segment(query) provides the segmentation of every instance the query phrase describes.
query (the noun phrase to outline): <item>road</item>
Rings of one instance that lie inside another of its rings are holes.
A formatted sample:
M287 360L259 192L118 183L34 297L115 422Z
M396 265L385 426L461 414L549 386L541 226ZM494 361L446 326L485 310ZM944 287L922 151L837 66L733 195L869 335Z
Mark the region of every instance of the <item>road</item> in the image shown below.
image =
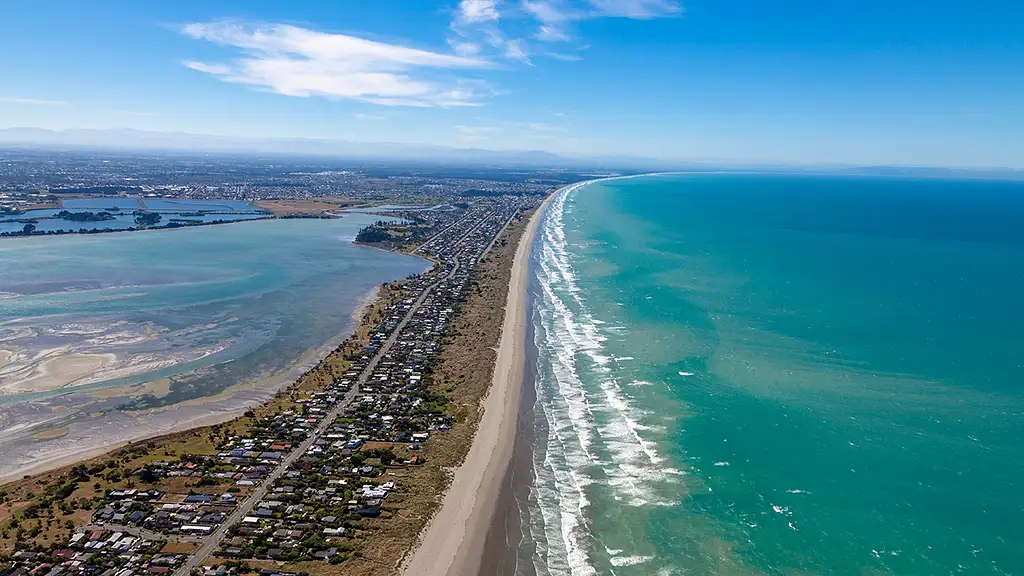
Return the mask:
M450 224L446 226L431 236L431 237L415 248L409 253L415 254L421 251L425 247L433 242L437 238L451 228L463 220L461 218L456 220Z
M482 261L484 257L488 254L495 243L500 237L505 230L520 213L517 209L506 221L502 227L498 231L478 258L478 261Z
M459 269L459 259L454 256L451 269L439 277L424 290L361 373L352 387L319 424L306 440L288 454L275 469L235 510L212 534L203 538L200 546L181 567L175 571L175 576L187 576L204 560L218 548L228 531L229 527L241 521L266 495L271 486L281 477L296 460L300 457L328 430L344 409L348 407L359 393L360 388L369 379L380 360L390 349L397 340L402 331L429 295L440 283L456 274ZM457 246L481 224L476 222L458 241Z

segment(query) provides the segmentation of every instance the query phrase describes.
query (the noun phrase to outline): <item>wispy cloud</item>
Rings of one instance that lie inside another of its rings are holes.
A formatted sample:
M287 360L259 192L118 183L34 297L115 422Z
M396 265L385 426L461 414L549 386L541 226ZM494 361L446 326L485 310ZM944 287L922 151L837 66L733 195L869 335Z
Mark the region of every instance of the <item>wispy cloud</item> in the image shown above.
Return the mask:
M538 22L539 26L535 36L539 40L550 42L566 42L572 39L566 28L570 22L584 18L587 13L573 7L565 0L522 0L522 6L525 12Z
M538 122L530 122L525 124L525 127L535 132L546 133L563 133L567 131L564 127L551 125L546 123Z
M71 104L71 102L62 100L53 100L18 97L0 97L0 102L29 105L48 106L66 106Z
M673 0L588 0L598 16L604 16L621 17L637 19L645 19L656 18L674 15L681 13L682 9L678 3Z
M231 21L186 24L179 29L184 35L235 49L235 57L220 62L185 60L183 65L222 80L288 96L350 99L387 106L436 107L480 106L499 92L472 74L513 63L533 65L537 59L549 58L566 61L580 60L585 46L576 39L575 22L605 17L647 19L678 15L682 10L676 0L460 0L453 4L446 51L436 51L282 24L253 24ZM50 103L46 101L8 98L4 101L27 103Z
M504 53L507 58L521 62L525 64L532 65L525 43L522 39L513 39L505 42L504 49Z
M493 56L533 65L533 56L544 56L562 60L578 60L582 58L573 52L581 48L572 44L577 40L575 26L579 21L602 18L623 18L641 20L675 16L683 12L677 0L513 0L462 0L454 14L450 27L456 37L448 40L459 54L481 54L487 46L493 49ZM562 42L564 48L557 51L549 50L543 45Z
M381 120L386 119L384 115L377 114L357 113L353 115L356 119L363 120Z
M460 125L455 128L460 132L466 135L477 136L481 136L498 132L500 129L494 126L474 126Z
M508 38L501 27L503 0L460 0L448 27L454 35L447 40L457 54L467 56L477 56L488 50L496 57L501 57L529 64L529 59L525 48L519 40Z
M458 17L463 23L496 21L500 19L500 14L497 10L501 0L461 0L458 9Z
M232 47L241 51L241 56L229 62L214 63L191 61L183 62L189 68L212 75L224 81L249 85L288 96L306 97L315 96L350 99L390 106L447 107L480 105L490 93L480 81L455 75L456 71L491 68L493 64L486 59L469 54L449 54L369 40L348 35L328 33L282 24L251 25L232 22L190 23L180 30L189 37ZM480 19L485 12L473 12Z
M479 120L489 123L474 125L461 125L454 127L463 136L476 141L489 140L497 136L504 138L509 138L515 141L560 139L569 131L564 127L536 121L530 122L519 122L509 121L491 122L484 118Z

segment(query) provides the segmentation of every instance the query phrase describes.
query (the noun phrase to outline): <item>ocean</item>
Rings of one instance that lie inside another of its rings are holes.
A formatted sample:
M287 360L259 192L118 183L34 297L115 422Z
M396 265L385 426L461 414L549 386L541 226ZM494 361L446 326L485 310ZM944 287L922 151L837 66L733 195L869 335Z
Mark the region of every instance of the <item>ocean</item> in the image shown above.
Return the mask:
M272 395L344 338L355 325L352 316L362 297L379 284L422 272L430 265L422 259L352 244L357 231L380 217L355 213L340 219L269 220L172 230L0 239L0 440L0 475L43 461L158 433L221 413L228 414Z
M753 174L676 174L600 181L568 189L557 196L544 215L532 252L530 304L534 382L520 426L529 443L529 474L518 474L522 540L515 550L515 574L573 575L771 574L775 575L1024 574L1024 298L1024 182Z

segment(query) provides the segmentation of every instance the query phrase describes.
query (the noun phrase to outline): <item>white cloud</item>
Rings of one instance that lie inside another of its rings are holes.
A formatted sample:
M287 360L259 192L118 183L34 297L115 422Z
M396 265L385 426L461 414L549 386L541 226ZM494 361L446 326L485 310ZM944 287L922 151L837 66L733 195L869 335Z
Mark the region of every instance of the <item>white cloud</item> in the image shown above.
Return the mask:
M579 19L583 14L569 8L565 3L557 0L523 0L522 4L525 11L539 21L543 23L557 23Z
M649 19L677 15L683 10L675 0L521 0L522 10L537 22L538 27L534 37L542 42L567 42L573 39L569 29L572 23L581 20L610 17L637 19Z
M507 38L498 22L503 18L499 8L502 0L461 0L449 26L454 35L448 42L457 54L474 56L482 53L487 45L491 48L494 56L500 56L525 63L529 63L526 51L518 40Z
M476 43L467 41L450 40L449 43L457 55L471 57L480 54L482 49L480 45Z
M546 24L542 24L539 28L535 38L547 42L565 42L571 39L567 32L565 30L558 26Z
M68 101L40 99L19 97L0 97L0 102L7 102L5 103L32 105L49 106L64 106L72 104Z
M241 49L243 56L228 63L184 62L189 68L213 75L227 82L246 84L285 95L301 97L318 96L350 99L390 106L478 106L488 91L478 89L481 84L451 75L451 71L488 68L493 65L487 60L470 55L448 54L374 41L342 34L325 33L289 25L273 24L255 26L229 22L187 24L181 30L187 36Z
M555 52L545 52L545 55L560 61L579 61L584 60L582 56L578 54L571 54Z
M225 65L211 65L200 62L192 61L186 61L182 63L187 67L198 71L216 75L229 75L233 73L232 67Z
M458 19L466 23L494 21L501 19L497 7L501 0L460 0L459 6Z
M518 39L507 40L504 46L505 56L510 59L519 61L532 66L529 56L526 51L525 46L523 41Z
M385 119L385 115L360 113L357 113L353 115L356 119L363 120L381 120Z
M501 0L460 0L450 23L450 30L455 34L448 41L458 55L474 55L482 54L489 45L491 56L533 65L532 56L548 56L563 60L580 60L577 54L554 53L535 47L536 41L542 43L567 43L573 41L573 24L582 20L610 17L637 19L649 19L674 15L682 11L676 0L516 0L503 4Z
M532 122L525 124L529 129L537 132L552 133L561 133L568 131L563 127L559 126L555 126L540 122Z
M674 15L680 13L682 10L678 3L673 0L588 0L600 16L620 17L638 19L648 19Z
M550 42L556 41L561 42L568 41L572 39L566 29L568 23L582 18L585 14L572 8L563 1L555 0L522 0L523 10L537 21L540 25L535 37L540 40Z
M500 131L500 128L492 126L472 126L460 125L455 128L463 134L473 136L482 136Z

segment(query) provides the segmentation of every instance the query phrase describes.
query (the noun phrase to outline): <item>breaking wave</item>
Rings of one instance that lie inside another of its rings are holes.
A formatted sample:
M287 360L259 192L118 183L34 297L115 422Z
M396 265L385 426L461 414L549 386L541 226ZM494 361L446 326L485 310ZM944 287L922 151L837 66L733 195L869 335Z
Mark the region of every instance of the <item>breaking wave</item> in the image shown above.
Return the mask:
M535 544L534 567L538 575L590 576L611 568L645 563L653 557L594 554L600 548L589 531L587 517L593 496L612 500L622 507L668 506L678 502L658 496L658 486L677 481L682 472L667 466L654 441L647 439L643 433L656 428L642 423L648 413L636 407L625 390L632 386L649 384L617 376L617 361L633 359L615 357L603 346L609 337L616 337L615 328L594 316L579 285L566 232L566 214L571 211L571 197L581 184L565 188L552 200L542 222L534 256L539 289L534 301L534 341L537 351L537 397L535 409L537 435L529 503L531 512L525 535Z

